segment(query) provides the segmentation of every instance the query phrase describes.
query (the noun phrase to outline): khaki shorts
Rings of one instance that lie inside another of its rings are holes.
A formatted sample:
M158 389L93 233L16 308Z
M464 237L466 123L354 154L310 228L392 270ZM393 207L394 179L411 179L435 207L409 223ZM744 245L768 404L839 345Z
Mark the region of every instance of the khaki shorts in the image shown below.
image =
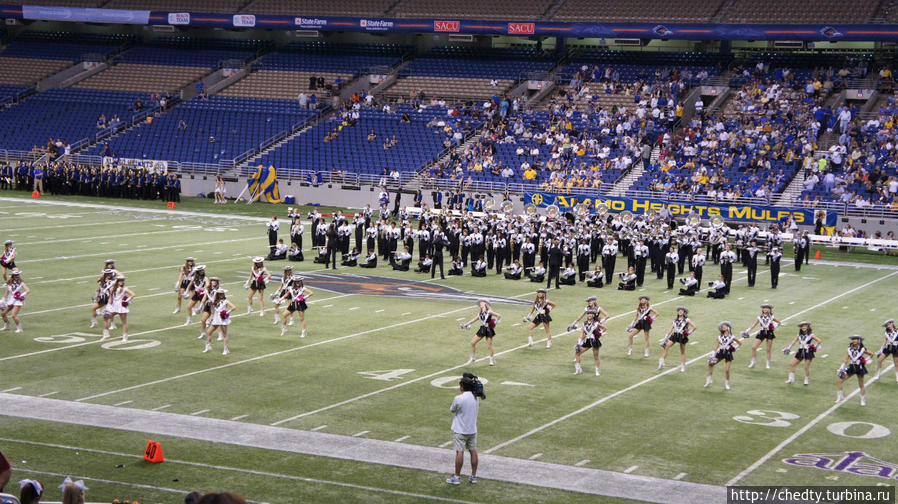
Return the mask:
M465 434L453 433L453 438L455 451L476 450L476 444L477 434Z

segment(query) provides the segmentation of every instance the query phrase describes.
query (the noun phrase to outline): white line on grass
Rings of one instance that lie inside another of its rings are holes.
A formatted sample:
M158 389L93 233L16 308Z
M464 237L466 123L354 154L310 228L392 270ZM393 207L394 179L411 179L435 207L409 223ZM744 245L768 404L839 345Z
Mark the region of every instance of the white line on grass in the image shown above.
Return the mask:
M45 394L41 394L37 397L48 397L59 393L59 391L51 391L53 392L43 393Z
M393 495L444 502L449 502L463 504L475 504L467 501L415 493L327 480L318 479L253 470L167 458L166 462L170 464L183 465L194 467L247 474L257 476L298 481L309 483L335 486L373 492L385 493ZM142 459L142 455L138 455L125 453L56 444L5 438L0 438L4 442L47 447L88 453L92 453L137 459Z
M521 435L499 444L483 452L483 453L488 454L505 447L562 422L572 417L589 410L608 401L609 400L653 381L663 376L678 370L678 366L676 366L611 394L581 408L533 429ZM898 273L897 271L861 285L787 317L781 320L786 321L794 318L802 314L825 305L844 296L865 288L873 284L886 279ZM710 353L705 353L700 356L690 360L687 365L707 357Z
M127 400L115 404L112 406L117 406L115 407L121 406L132 403L134 401L132 400Z
M141 221L134 219L128 219L130 220L112 221L100 221L93 223L70 224L50 226L41 226L39 230L43 231L49 229L69 228L80 227L101 226L106 227L119 224L138 223L148 222L146 221Z
M20 390L23 388L20 386L16 386L18 387L15 387L1 391L4 393L14 392L15 391Z
M406 435L404 436L403 436L394 440L394 442L401 442L409 438L411 436Z
M382 309L379 309L381 310L376 310L375 313L380 313L386 310Z
M527 458L530 460L535 460L543 456L543 453L537 453L533 455Z
M677 480L682 480L686 475L687 477L687 473L679 473L672 479Z
M321 425L311 429L311 431L316 432L324 429L327 427L326 423L325 425Z
M166 409L172 406L171 404L167 404L154 408L152 408L152 411L162 411L160 410Z
M574 464L575 467L579 467L583 466L587 464L592 461L589 459L584 459Z
M627 474L634 472L638 467L639 466L636 465L632 466L623 471L626 475Z
M444 448L448 446L454 442L451 440L446 442L445 442L439 445L440 448Z
M107 257L111 255L117 255L139 253L154 251L174 249L180 247L192 247L205 245L209 244L213 245L242 242L251 241L259 241L258 237L250 237L230 240L226 240L214 242L205 241L200 243L174 245L150 248L143 248L139 249L129 248L122 250L116 250L97 253L68 256L57 256L45 258L32 259L21 261L23 264L28 263L28 264L41 262L76 259L94 257Z
M66 239L60 239L43 241L18 243L15 245L53 245L59 243L81 241L91 241L109 237L108 233L105 235L97 236L81 237ZM175 229L160 231L153 231L124 234L116 234L115 238L139 236L164 234L179 233L195 233L199 231L204 231L201 229L193 229L183 228L181 229ZM240 224L233 227L246 226L255 225L253 224Z
M211 410L208 409L203 409L189 414L192 416L196 416L201 415Z
M231 417L231 421L238 421L248 417L250 415L248 414L242 414L244 415L239 415L232 418Z
M365 430L352 435L354 436L352 437L359 437L364 436L364 435L369 433L371 431Z
M57 278L40 281L31 281L27 283L30 285L49 283L56 283L68 281L87 279L97 279L100 274L91 274L82 276L66 278ZM126 271L125 273L129 275L135 273L151 271L170 270L175 270L175 271L183 265L183 263L169 266L163 266ZM236 255L240 257L235 257L227 259L210 261L205 261L204 264L231 262L244 259L248 260L252 258L250 255L238 254Z
M797 431L788 437L750 466L741 472L725 484L728 486L734 485L766 462L783 449L846 403L861 391L857 388L846 396L844 400L836 403ZM880 376L875 376L866 383L866 388L868 388L879 379ZM887 372L894 368L894 364L890 364L883 372Z
M304 417L312 415L363 399L428 379L450 372L454 371L469 365L468 360L465 363L438 371L394 385L363 394L326 406L271 423L270 425L275 426L279 425ZM501 356L512 352L531 347L528 343L499 352L495 353L495 356ZM655 304L655 306L678 300L683 298L683 296L679 296ZM632 314L635 311L630 311L608 318L611 320ZM556 338L569 334L576 331L568 331L552 336ZM488 357L482 357L474 362L479 362L488 359ZM535 340L535 343L541 343L547 339L544 338L539 340ZM512 297L521 297L532 294L528 293ZM678 369L673 367L671 371Z

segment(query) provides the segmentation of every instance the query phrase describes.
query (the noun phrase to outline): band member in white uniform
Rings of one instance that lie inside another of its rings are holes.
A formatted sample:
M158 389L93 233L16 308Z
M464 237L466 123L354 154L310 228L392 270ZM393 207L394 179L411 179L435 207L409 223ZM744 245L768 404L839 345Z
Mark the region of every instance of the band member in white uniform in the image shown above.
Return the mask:
M741 347L741 343L732 333L732 324L725 320L718 325L719 334L711 356L709 359L708 371L704 387L708 387L713 383L712 374L714 366L721 361L725 361L725 389L730 391L730 370L734 352Z
M253 259L253 263L250 275L243 287L249 290L247 313L251 313L253 309L253 298L256 293L259 293L260 309L260 317L264 315L264 291L271 277L270 273L264 265L264 259L258 256Z
M105 269L97 282L97 287L95 295L92 299L90 323L90 328L97 327L97 311L105 308L109 301L109 293L115 282L114 270L110 269Z
M3 280L5 282L8 280L7 271L16 269L15 260L17 253L13 240L5 240L4 247L2 254L0 254L0 268L2 268Z
M229 342L228 327L230 323L230 314L236 308L234 304L227 299L227 290L223 289L219 289L215 291L215 296L212 307L211 328L208 332L205 348L203 354L212 350L212 334L217 330L219 331L224 345L222 355L229 355Z
M306 300L313 295L313 292L304 286L304 279L299 275L293 275L291 285L286 288L281 298L281 302L288 301L289 303L282 315L281 328L281 335L283 336L287 334L286 319L295 312L298 312L302 328L300 337L305 338L307 334L307 329L305 315L307 308Z
M646 295L641 295L635 312L634 318L627 330L628 334L627 356L632 355L633 339L640 331L644 331L644 357L649 357L649 342L650 332L654 319L658 317L658 313L649 303L650 297Z
M789 355L794 345L798 343L798 349L790 364L790 372L786 383L791 384L795 382L795 369L797 364L803 361L805 370L804 386L809 384L809 371L811 363L815 356L816 351L820 350L821 340L813 332L810 321L803 321L798 324L799 330L798 334L787 347L782 350L785 355Z
M2 331L8 330L9 326L9 317L11 316L16 327L15 332L20 334L22 331L21 324L18 315L24 305L26 297L30 292L30 288L22 281L21 271L16 269L11 271L5 286L6 290L4 299L0 303L4 306L0 306L0 315L3 321Z
M486 338L489 354L489 366L495 365L493 345L493 339L495 336L495 328L501 319L501 315L491 310L491 306L487 299L480 299L478 302L479 312L473 319L460 325L461 329L470 329L475 321L479 321L479 326L477 332L471 341L471 350L469 363L474 363L476 344Z
M850 344L847 350L842 364L838 371L837 402L841 402L845 399L843 389L843 382L853 375L857 377L860 393L860 402L862 407L866 405L864 376L867 374L866 363L872 362L873 354L867 350L863 344L863 337L858 335L854 335L850 337Z
M756 357L757 351L762 342L766 340L766 369L770 369L772 343L775 338L775 329L781 325L781 321L772 315L773 306L769 304L763 304L761 307L762 311L752 326L742 333L743 340L748 337L751 330L760 325L760 330L756 335L756 339L752 347L752 356L748 367L753 368L756 363Z
M176 307L172 313L175 314L179 313L181 309L182 298L188 298L187 291L193 277L195 264L195 258L191 257L187 257L185 260L185 265L180 268L179 272L179 276L175 284L174 288L177 293L177 302Z
M106 307L104 319L104 327L102 339L106 339L110 336L109 333L110 326L117 315L122 323L123 334L122 339L123 343L128 341L128 319L129 307L135 296L133 292L125 286L125 277L120 275L116 277L115 282L110 290L109 298L109 302Z
M293 267L288 265L284 269L281 281L275 292L270 295L270 299L274 302L274 319L273 324L280 324L282 321L281 315L279 307L281 298L292 283L293 277ZM289 325L293 326L293 319L291 315Z
M669 349L675 344L679 344L680 348L681 360L680 371L685 373L686 363L685 349L688 342L689 336L695 332L696 328L695 324L688 318L688 309L681 306L676 309L677 315L673 322L671 327L661 344L663 351L662 355L659 359L659 370L665 366L665 360L668 354Z
M877 376L881 376L882 365L887 356L891 356L895 366L896 380L898 380L898 331L894 319L889 319L881 325L885 329L883 345L878 353L877 370Z
M550 322L553 320L549 314L551 310L555 308L556 304L547 299L547 291L541 288L537 290L536 297L531 307L530 313L522 321L528 324L528 345L533 346L533 329L542 324L545 330L547 338L546 348L552 348Z
M212 310L216 291L220 288L220 280L216 277L210 277L208 281L208 285L199 304L198 311L202 313L201 320L201 332L198 339L203 339L207 337L208 324L207 324L212 315Z
M572 331L576 330L580 321L586 316L588 311L597 311L597 320L601 322L610 316L608 312L598 305L597 298L596 296L589 296L586 300L587 304L580 316L567 327L567 331Z
M602 345L600 339L606 329L601 323L598 318L598 312L595 310L586 310L587 317L581 329L581 333L575 348L575 374L582 374L581 359L582 354L591 349L594 355L595 369L595 376L600 376L600 359L599 350Z
M198 302L202 301L208 288L208 279L205 275L205 265L199 265L195 268L193 276L187 290L191 297L187 308L188 312L184 326L189 325L192 321L192 316L200 311L201 307L194 310Z

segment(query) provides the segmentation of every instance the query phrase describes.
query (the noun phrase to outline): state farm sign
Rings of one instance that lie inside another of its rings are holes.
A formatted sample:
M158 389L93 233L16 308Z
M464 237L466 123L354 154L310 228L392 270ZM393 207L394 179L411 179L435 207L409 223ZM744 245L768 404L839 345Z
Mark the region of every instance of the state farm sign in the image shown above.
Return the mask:
M508 23L508 34L513 35L531 35L535 33L535 23Z
M460 32L460 21L448 21L434 20L434 32Z

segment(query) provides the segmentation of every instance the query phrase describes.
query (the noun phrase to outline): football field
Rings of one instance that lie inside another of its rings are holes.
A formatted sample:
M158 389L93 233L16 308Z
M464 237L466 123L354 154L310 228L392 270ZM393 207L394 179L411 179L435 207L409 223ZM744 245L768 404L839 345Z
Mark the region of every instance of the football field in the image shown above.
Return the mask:
M525 317L539 284L495 276L436 278L413 272L395 272L382 261L377 269L340 268L333 272L313 263L307 234L305 261L293 264L313 292L307 313L308 336L300 339L299 320L282 336L266 292L265 316L246 312L247 292L243 288L253 256L267 254L266 220L274 212L286 220L286 207L225 205L189 198L173 212L156 202L78 198L14 199L6 192L0 200L0 240L15 239L24 282L32 289L21 315L23 333L0 332L0 449L12 463L15 476L41 478L52 490L65 475L86 479L89 501L180 502L187 491L231 490L255 502L621 502L627 499L661 502L700 502L689 495L720 495L726 485L894 485L898 476L898 423L895 419L896 373L887 360L879 380L871 363L866 407L860 406L855 380L845 382L847 401L835 404L837 372L852 333L863 335L871 352L879 350L883 321L897 316L898 260L864 251L849 254L821 247L823 257L795 272L787 248L778 289L770 289L768 268L761 263L756 287L747 288L745 269L735 267L732 294L723 300L681 296L651 274L635 293L577 285L551 291L553 348L546 348L543 328L534 330L535 345L528 347ZM204 354L197 317L185 326L186 310L172 315L177 295L171 290L185 256L193 256L223 283L236 307L229 329L231 355L221 355L221 342ZM482 478L477 485L446 486L452 462L449 408L463 370L482 377L487 397L480 405L478 446ZM771 366L747 367L754 335L735 355L730 390L724 390L723 366L715 367L713 386L702 388L719 321L731 320L737 333L752 325L764 302L784 324L777 332ZM100 342L101 327L89 329L89 308L98 275L106 258L113 258L136 297L130 308L129 342L121 343L121 326ZM593 376L592 353L583 354L584 375L574 375L573 347L578 335L565 329L582 311L589 294L610 314L601 350L601 376ZM478 297L489 297L502 317L495 340L496 366L489 366L485 340L477 346L477 362L467 365L473 331L461 331L459 323L475 317ZM800 365L795 385L785 385L790 357L781 352L807 319L823 342L806 387ZM686 306L697 328L687 347L685 373L678 370L679 350L672 348L665 368L658 370L659 343L679 306ZM647 294L660 314L650 336L650 358L643 357L640 343L628 357L626 332L640 294ZM155 466L140 459L148 439L162 443L167 462ZM286 261L265 262L278 279ZM716 278L716 266L707 264L704 281Z

